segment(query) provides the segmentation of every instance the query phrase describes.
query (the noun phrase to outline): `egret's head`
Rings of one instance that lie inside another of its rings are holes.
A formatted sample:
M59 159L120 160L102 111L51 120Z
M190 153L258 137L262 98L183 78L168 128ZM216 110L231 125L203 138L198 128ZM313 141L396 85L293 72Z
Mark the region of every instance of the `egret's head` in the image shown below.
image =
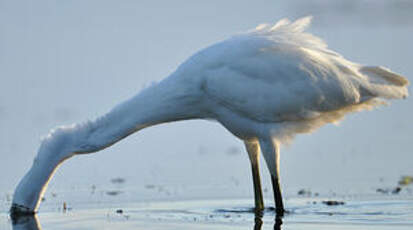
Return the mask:
M22 179L16 188L13 198L13 203L10 211L12 215L30 214L34 214L37 210L41 199L50 179L57 168L64 160L69 158L74 155L72 150L75 145L73 135L70 129L64 128L59 128L54 130L44 138L37 154L30 169Z

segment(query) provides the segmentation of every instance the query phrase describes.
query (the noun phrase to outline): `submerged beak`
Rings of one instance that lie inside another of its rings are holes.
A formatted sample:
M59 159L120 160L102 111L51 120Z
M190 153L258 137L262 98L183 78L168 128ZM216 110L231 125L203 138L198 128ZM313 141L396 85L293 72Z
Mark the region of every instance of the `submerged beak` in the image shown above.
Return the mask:
M11 210L10 208L10 213L12 222L13 230L41 230L41 227L37 218L37 217L34 212L28 213L22 213L21 207L19 207L14 204L13 204Z

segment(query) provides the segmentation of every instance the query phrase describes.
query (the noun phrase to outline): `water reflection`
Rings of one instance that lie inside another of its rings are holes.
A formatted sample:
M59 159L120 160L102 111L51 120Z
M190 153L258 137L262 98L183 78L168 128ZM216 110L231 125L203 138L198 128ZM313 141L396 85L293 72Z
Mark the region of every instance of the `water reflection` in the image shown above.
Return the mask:
M263 223L262 218L260 217L255 217L255 222L253 230L261 230ZM275 220L274 224L274 228L272 229L277 230L281 230L282 220L282 218L278 218L278 216Z
M255 222L254 226L254 230L261 230L263 223L262 219L263 217L263 212L261 211L257 212L255 212L255 218L254 222ZM274 223L274 230L281 230L281 226L283 222L282 220L283 216L276 215Z
M22 216L11 216L12 222L12 229L15 230L40 230L42 229L38 220L37 215L24 215Z
M261 230L261 229L263 222L261 217L257 217L256 215L255 219L254 230Z

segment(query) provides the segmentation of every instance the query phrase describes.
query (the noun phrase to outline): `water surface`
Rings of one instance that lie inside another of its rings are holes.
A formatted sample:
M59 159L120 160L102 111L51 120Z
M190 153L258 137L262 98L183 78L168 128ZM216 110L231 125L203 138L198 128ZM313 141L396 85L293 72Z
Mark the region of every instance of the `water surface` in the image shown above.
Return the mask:
M155 202L124 203L110 204L79 205L80 209L72 208L65 211L54 206L46 206L41 213L34 218L24 218L13 224L6 212L2 212L0 216L0 229L24 229L28 230L49 229L145 229L229 229L273 229L275 222L275 216L273 208L267 208L261 219L257 219L251 207L252 200L248 199L221 200L196 200ZM341 199L346 204L334 206L329 206L321 203L328 198L312 197L287 199L286 205L288 213L283 219L282 229L379 229L413 229L413 201L412 197L385 198L378 196L371 199Z

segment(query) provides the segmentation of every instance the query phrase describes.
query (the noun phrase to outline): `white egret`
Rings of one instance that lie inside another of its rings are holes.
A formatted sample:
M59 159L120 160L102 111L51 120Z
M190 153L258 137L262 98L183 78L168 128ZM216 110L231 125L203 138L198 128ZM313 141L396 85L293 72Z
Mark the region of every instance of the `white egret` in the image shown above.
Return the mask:
M407 79L383 67L365 66L347 60L340 55L328 49L326 44L321 39L303 31L310 24L311 18L307 17L291 22L285 19L273 25L261 25L250 31L237 35L198 52L178 67L176 71L162 81L143 90L135 96L117 106L106 114L92 121L56 128L43 140L31 168L19 183L15 191L11 209L12 213L35 213L39 206L39 202L54 172L63 161L79 154L93 153L108 147L137 131L147 127L162 123L190 119L205 119L218 121L233 134L244 142L251 162L254 187L256 211L264 208L259 171L259 159L261 151L271 175L277 214L282 217L284 211L279 180L279 147L282 142L289 141L296 134L310 132L327 123L339 121L347 113L371 108L384 103L384 99L400 99L408 96Z

